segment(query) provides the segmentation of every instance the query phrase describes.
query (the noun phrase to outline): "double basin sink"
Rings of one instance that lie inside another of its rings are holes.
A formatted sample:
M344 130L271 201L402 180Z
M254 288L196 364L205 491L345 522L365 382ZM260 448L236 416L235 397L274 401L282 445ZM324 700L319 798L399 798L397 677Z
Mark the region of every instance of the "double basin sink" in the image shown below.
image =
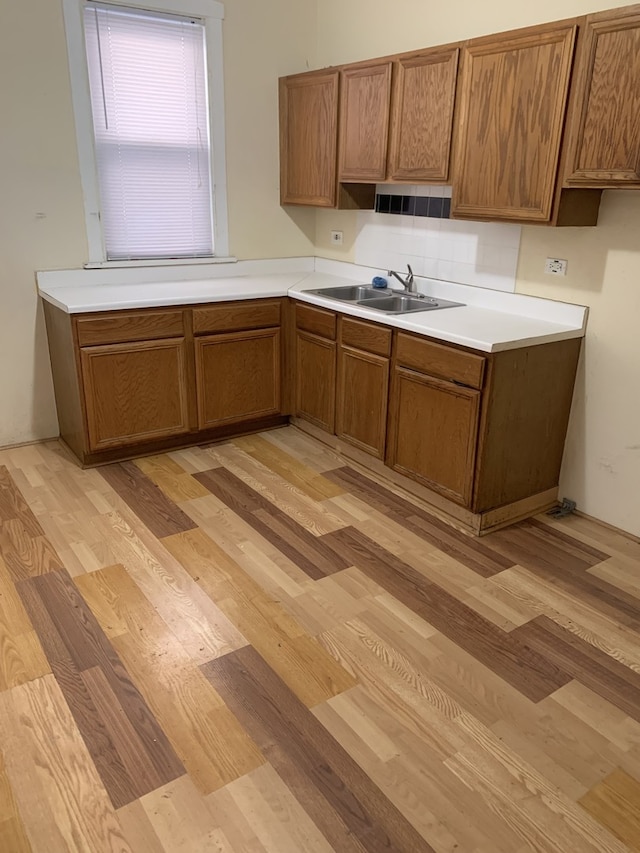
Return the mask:
M443 309L462 305L463 304L441 299L435 299L419 294L399 293L390 289L375 288L362 285L323 288L306 291L313 294L340 301L353 303L389 314L403 314L413 312Z

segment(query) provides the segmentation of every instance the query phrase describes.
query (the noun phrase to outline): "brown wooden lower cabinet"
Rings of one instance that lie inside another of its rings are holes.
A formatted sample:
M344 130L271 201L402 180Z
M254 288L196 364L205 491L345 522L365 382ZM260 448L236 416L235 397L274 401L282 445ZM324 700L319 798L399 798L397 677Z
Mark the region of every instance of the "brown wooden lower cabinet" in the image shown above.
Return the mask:
M338 378L336 408L336 432L338 436L380 459L384 458L386 441L389 374L389 358L342 345L338 355Z
M389 462L394 469L415 479L437 492L463 505L470 504L473 484L481 394L478 390L464 387L397 366L393 378L390 408Z
M305 331L298 330L296 334L295 407L295 411L298 416L333 434L335 425L336 356L336 342Z
M476 533L540 510L555 500L581 341L577 338L493 353L484 353L306 304L276 298L196 306L138 309L69 316L46 301L44 305L61 436L84 464L95 464L284 424L290 411L307 427L358 461L416 491Z
M195 343L196 382L198 406L198 427L204 429L226 423L230 423L277 414L281 408L281 337L279 328L212 335L196 338Z
M94 451L183 434L189 431L188 408L188 384L184 337L160 340L121 343L81 348L81 360L90 450Z

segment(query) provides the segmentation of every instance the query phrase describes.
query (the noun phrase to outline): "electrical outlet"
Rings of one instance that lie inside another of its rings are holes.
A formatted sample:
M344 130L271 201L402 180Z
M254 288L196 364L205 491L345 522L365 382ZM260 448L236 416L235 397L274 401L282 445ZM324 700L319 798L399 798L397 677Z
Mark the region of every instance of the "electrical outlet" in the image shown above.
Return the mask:
M544 270L546 274L561 276L565 276L567 269L567 260L551 258L547 258L545 262L545 266Z
M343 245L343 231L333 230L330 232L331 244L334 245Z

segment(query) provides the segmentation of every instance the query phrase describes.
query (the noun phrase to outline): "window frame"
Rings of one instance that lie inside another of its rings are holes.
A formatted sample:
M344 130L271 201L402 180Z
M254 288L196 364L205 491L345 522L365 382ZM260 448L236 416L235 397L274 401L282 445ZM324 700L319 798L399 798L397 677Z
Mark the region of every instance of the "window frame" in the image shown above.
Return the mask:
M214 255L209 257L120 261L107 259L100 213L100 199L83 20L83 0L62 0L66 33L72 97L89 254L85 268L203 264L233 259L229 258L224 108L223 53L222 22L224 17L224 4L218 0L188 0L185 8L177 8L181 0L106 0L110 5L171 13L184 17L191 15L201 20L205 27L211 156Z

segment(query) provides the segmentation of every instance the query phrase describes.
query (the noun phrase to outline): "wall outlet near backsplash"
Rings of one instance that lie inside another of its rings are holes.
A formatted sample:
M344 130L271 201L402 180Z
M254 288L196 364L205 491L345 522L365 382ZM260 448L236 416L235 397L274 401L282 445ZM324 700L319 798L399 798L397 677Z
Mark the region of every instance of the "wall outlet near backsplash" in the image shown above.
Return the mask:
M510 292L514 292L521 233L521 225L455 220L449 219L451 187L416 185L378 185L376 189L376 211L359 211L358 216L358 231L354 247L356 264L403 271L409 263L415 275Z

